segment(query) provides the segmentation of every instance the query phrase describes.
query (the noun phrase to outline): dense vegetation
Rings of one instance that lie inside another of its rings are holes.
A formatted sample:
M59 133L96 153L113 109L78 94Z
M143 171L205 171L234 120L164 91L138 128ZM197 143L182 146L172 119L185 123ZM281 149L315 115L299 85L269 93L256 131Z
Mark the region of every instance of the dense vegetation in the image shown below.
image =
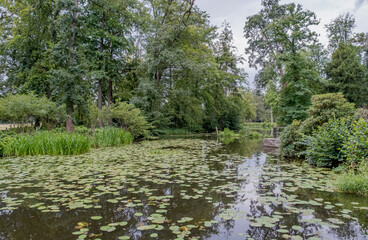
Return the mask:
M135 138L149 138L152 134L225 131L221 134L232 136L237 131L240 136L263 135L246 122L270 122L289 127L285 130L282 139L282 156L292 158L305 158L312 164L323 167L338 167L343 165L359 173L367 160L367 124L363 114L368 100L368 33L355 33L355 17L348 13L340 15L325 26L329 40L328 47L319 42L318 34L311 29L321 24L315 13L295 3L281 4L279 0L261 0L262 8L258 13L246 18L244 29L248 65L259 70L255 79L256 89L251 89L248 85L246 72L238 66L246 59L237 55L231 26L225 21L221 27L213 26L209 21L209 16L196 5L194 0L131 0L127 1L107 0L100 1L86 0L27 0L21 1L3 0L0 6L0 122L18 124L18 133L27 133L31 135L9 135L2 137L0 148L4 155L47 154L71 154L85 152L92 146L113 146L130 143ZM37 132L62 127L74 134ZM91 143L85 143L88 138L92 138Z
M312 98L312 105L308 111L308 118L303 122L295 120L282 134L281 156L288 158L304 158L311 164L321 167L335 168L336 172L348 172L340 177L338 184L341 189L345 191L364 193L368 193L366 184L360 184L367 178L368 174L366 166L368 158L368 123L365 115L366 109L355 110L353 105L346 100L341 93L335 94L327 94L317 95Z
M219 28L210 24L208 15L196 6L194 0L165 1L161 0L147 1L143 0L119 1L110 0L99 3L87 0L9 1L2 1L2 16L0 22L0 57L1 95L24 94L39 98L41 102L46 99L62 109L64 119L51 119L53 124L57 120L66 122L67 131L72 131L75 125L109 126L116 122L107 115L123 101L130 108L139 108L142 114L152 126L160 129L182 128L192 131L213 131L217 128L239 130L244 120L270 121L274 119L284 125L296 120L305 120L312 95L331 92L342 92L347 99L361 107L367 102L368 39L367 34L354 32L355 20L351 14L340 15L326 26L330 44L326 47L318 42L318 35L311 28L320 24L315 13L305 9L299 4L280 4L279 0L263 0L261 11L246 18L244 34L248 44L246 51L249 65L259 69L256 79L257 90L247 89L246 73L237 66L245 60L236 54L231 26L226 22ZM0 120L5 121L21 120L7 116ZM133 135L146 135L148 127ZM41 117L35 113L33 121Z

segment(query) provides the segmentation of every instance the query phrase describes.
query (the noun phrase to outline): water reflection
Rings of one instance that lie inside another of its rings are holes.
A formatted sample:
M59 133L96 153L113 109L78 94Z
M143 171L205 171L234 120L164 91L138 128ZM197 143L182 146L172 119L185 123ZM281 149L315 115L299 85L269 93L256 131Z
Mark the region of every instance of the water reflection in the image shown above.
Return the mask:
M368 202L365 198L347 194L329 192L327 179L330 174L299 163L279 161L264 154L262 141L241 139L224 146L218 145L212 140L192 140L184 145L181 139L169 141L163 140L151 148L147 145L142 145L143 152L131 152L128 160L122 160L123 154L114 154L95 171L69 180L55 180L60 174L58 165L49 168L50 173L41 173L35 168L24 172L24 179L36 173L41 177L49 176L49 179L43 179L44 189L49 189L46 198L47 205L56 205L60 207L57 212L43 212L29 206L37 203L38 198L23 199L24 193L38 192L41 186L34 187L18 186L20 179L0 179L0 239L75 239L79 236L74 234L78 222L89 222L87 239L116 239L120 236L128 236L132 239L229 239L233 240L250 238L257 239L313 239L368 239L368 227L367 210L359 208L368 206ZM153 214L163 214L164 220L158 223L164 229L136 230L141 226L151 225ZM99 229L110 223L123 223L111 232L104 232ZM9 198L24 200L21 205L16 205L13 211L7 202ZM77 205L81 199L92 207L70 209L71 202ZM121 175L122 164L132 164L130 171ZM140 168L138 158L149 157L151 162L142 162ZM102 221L92 221L90 216L102 216ZM194 219L187 222L180 222L186 216ZM54 196L65 196L65 202L61 201ZM60 190L52 187L55 182L59 184ZM109 189L108 193L102 194L100 189ZM158 237L151 237L151 233L158 233ZM185 164L181 161L190 155ZM180 230L171 230L177 225ZM44 200L45 196L40 194L39 198ZM17 170L16 177L22 172ZM8 169L16 169L9 165Z

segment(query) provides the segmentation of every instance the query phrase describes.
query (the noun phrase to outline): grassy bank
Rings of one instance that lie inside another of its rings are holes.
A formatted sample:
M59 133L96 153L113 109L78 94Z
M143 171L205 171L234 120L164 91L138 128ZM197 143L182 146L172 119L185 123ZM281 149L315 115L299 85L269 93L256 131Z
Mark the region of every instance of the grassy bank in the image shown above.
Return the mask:
M357 170L354 170L346 171L339 175L337 178L336 184L339 190L344 192L355 193L361 195L368 195L368 162L367 160L363 162L362 162Z

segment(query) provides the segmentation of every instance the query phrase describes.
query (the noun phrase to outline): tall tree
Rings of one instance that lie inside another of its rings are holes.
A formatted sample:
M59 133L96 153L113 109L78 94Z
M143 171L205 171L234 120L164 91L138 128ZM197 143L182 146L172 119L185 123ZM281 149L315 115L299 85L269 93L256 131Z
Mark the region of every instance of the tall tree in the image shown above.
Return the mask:
M53 94L58 102L61 104L65 104L68 117L66 123L67 131L74 131L73 114L77 111L86 111L87 106L87 100L90 94L89 90L90 90L89 84L85 76L86 72L85 51L83 44L82 34L80 31L82 23L81 18L85 14L84 10L85 4L79 0L60 0L56 8L60 9L60 14L56 22L56 42L51 50L54 67L52 70L52 76Z
M136 22L138 6L138 2L135 0L124 1L110 0L99 1L89 0L86 7L86 16L84 19L86 31L90 34L85 37L86 51L86 56L89 62L89 77L97 86L96 92L98 109L101 111L105 102L109 108L113 100L113 82L118 83L123 81L123 76L125 72L129 54L133 47L132 35L134 23ZM100 128L102 125L102 121L100 118L99 122Z
M269 81L273 80L275 85L281 84L280 111L282 115L281 121L286 124L294 119L303 119L306 115L306 110L310 102L310 98L315 91L320 79L317 76L310 63L310 59L305 57L305 51L317 43L317 34L309 28L320 23L315 14L308 10L303 10L302 6L293 3L289 4L280 5L278 0L262 0L263 9L257 14L247 18L246 24L244 30L245 36L248 41L248 46L245 51L250 54L249 60L250 66L259 66L262 68L256 79L261 82L260 86L266 86ZM312 77L307 79L305 76Z
M262 0L262 10L258 13L247 18L244 29L244 35L248 42L248 46L245 50L245 53L249 56L248 59L249 66L261 69L256 78L257 84L264 88L270 79L277 81L285 74L282 66L278 60L278 55L284 51L283 46L276 40L276 36L273 28L271 28L273 22L282 17L284 13L284 8L279 4L280 0Z
M329 82L329 89L334 92L342 92L347 99L351 102L355 102L358 106L362 106L368 103L368 80L366 74L367 74L363 65L359 54L357 54L358 48L352 45L352 44L340 42L338 47L332 55L332 60L327 64L326 71Z
M42 1L31 0L19 1L13 1L3 0L2 5L3 11L1 15L1 27L2 39L0 42L3 56L1 65L7 77L6 85L9 90L13 92L25 92L32 91L40 95L51 97L51 88L49 78L51 68L53 67L48 57L50 49L55 42L55 27L54 22L58 16L60 11L55 2L50 0Z
M327 32L327 33L329 40L329 47L332 52L338 48L340 42L345 43L350 43L354 36L354 30L356 26L355 22L355 18L352 14L348 13L345 13L340 15L336 18L332 20L329 24L325 25Z

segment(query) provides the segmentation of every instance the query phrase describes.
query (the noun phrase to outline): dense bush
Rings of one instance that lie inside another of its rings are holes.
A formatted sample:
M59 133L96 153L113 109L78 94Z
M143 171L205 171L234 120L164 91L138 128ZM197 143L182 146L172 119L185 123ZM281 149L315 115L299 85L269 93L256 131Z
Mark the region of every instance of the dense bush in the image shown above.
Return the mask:
M99 147L107 147L118 146L132 143L133 139L132 135L130 133L118 128L106 128L102 129L96 129L96 130L93 136L93 146L98 148Z
M5 156L14 156L37 155L74 155L84 153L89 151L91 146L89 137L84 135L67 133L39 132L33 135L22 134L12 137L11 141L9 141L5 144L3 154Z
M331 119L340 119L338 118L353 116L355 112L354 104L348 102L344 97L342 93L326 93L328 94L314 95L312 98L312 104L308 111L308 116L306 120L302 123L301 131L305 134L311 134L315 128L316 129Z
M148 136L151 126L141 112L140 109L134 107L134 105L125 103L124 102L120 102L113 106L111 110L111 117L123 128L131 133L134 138L140 137L144 137Z
M88 128L84 126L75 126L74 129L74 133L83 135L87 135L89 136L93 135L93 133L92 129Z
M368 122L362 119L361 119L357 121L355 121L352 125L351 130L348 134L347 138L343 145L342 151L346 158L348 164L354 164L352 165L358 164L363 161L368 160Z
M306 136L311 136L313 132L331 119L336 119L353 116L355 112L354 104L348 102L341 93L329 93L327 94L316 95L312 97L312 104L308 111L308 116L306 120L302 122L294 123L285 129L281 135L281 147L280 152L281 156L289 158L304 158L307 148L306 143L314 144L313 139L306 139Z
M358 119L362 119L366 121L368 121L368 109L366 108L360 108L356 110L355 114L355 118Z
M340 164L344 162L345 157L342 151L343 146L347 139L350 130L351 120L342 118L341 119L331 120L327 123L315 130L312 136L307 137L307 153L306 155L309 162L320 167L336 167Z
M295 120L294 120L292 124L289 126L282 132L280 137L282 141L281 140L280 152L281 156L285 157L286 158L297 158L301 157L301 155L305 150L305 144L303 144L303 141L304 135L300 130L301 125L301 121Z

